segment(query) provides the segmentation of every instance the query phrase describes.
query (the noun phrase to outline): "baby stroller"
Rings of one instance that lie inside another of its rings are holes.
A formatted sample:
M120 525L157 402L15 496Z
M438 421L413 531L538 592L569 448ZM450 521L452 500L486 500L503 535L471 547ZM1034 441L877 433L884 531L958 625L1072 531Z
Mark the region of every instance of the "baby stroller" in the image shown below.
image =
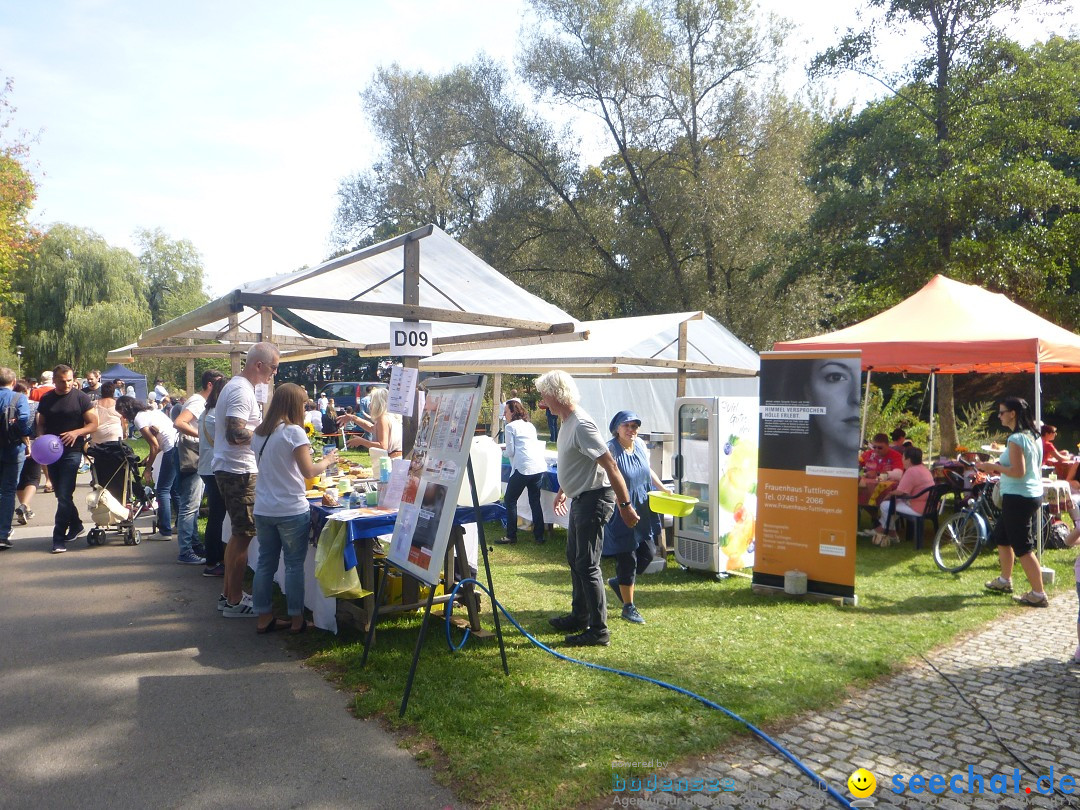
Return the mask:
M87 505L91 512L96 526L87 533L87 545L102 545L107 539L107 530L113 529L123 536L125 545L138 545L142 540L141 532L134 527L135 520L147 510L153 511L156 507L153 490L141 481L138 470L142 464L133 450L121 440L87 446L86 452L91 461L92 491L87 497Z

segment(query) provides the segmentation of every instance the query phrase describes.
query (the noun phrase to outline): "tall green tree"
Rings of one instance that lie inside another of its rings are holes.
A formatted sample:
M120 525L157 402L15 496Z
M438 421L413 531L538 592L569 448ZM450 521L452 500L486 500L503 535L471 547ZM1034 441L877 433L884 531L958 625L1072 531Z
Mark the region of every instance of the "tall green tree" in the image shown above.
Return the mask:
M14 84L12 78L5 78L0 86L0 307L11 303L11 282L14 276L23 266L39 234L29 221L29 212L36 196L36 185L27 167L29 148L25 134L12 134L15 109L10 99Z
M160 229L143 229L136 232L135 237L139 250L137 259L152 325L158 325L195 309L210 300L204 287L202 259L194 244L187 240L173 240ZM185 362L162 355L138 358L133 366L153 379L161 378L166 380L171 390L186 383Z
M204 287L202 259L194 244L187 240L172 240L160 229L141 229L136 232L135 237L139 250L138 261L145 282L152 323L156 325L188 312L210 301Z
M740 0L532 0L541 21L527 39L521 61L522 75L537 93L598 119L613 153L603 164L616 218L609 255L624 257L628 268L610 281L626 286L652 310L707 308L747 341L760 345L774 336L786 310L776 284L785 258L785 234L808 215L810 202L802 185L804 148L814 131L812 116L782 94L775 83L786 27L772 19L757 19L752 4ZM792 320L811 309L805 296L801 308L786 308ZM764 322L748 301L761 302L770 315Z
M27 134L13 131L15 109L11 101L14 84L12 78L0 79L0 364L14 368L20 366L12 335L14 329L13 310L15 300L11 281L22 272L40 234L28 218L36 195L36 183L29 170L29 140Z
M344 248L381 239L430 222L456 237L465 238L471 228L488 216L515 181L505 155L498 154L477 139L473 123L463 118L464 100L475 92L474 68L465 65L436 77L420 71L408 71L396 64L378 69L361 97L382 150L372 167L342 180L338 188L339 205L335 223L335 241Z
M25 346L24 366L29 373L36 373L62 362L72 365L79 374L94 366L101 367L109 350L132 342L151 322L146 300L144 281L137 258L125 249L110 247L102 237L88 230L58 223L48 230L29 259L26 268L14 280L13 287L17 295L15 340Z
M809 112L785 97L772 81L784 28L772 21L757 22L745 0L533 0L538 22L525 41L518 74L535 96L599 120L607 157L590 167L580 158L581 135L568 127L559 130L527 103L509 73L482 57L441 77L380 70L364 95L384 152L371 171L342 182L339 233L354 225L373 235L381 228L397 230L427 221L438 223L523 285L582 318L706 308L754 346L792 335L821 302L810 280L797 292L778 285L788 256L788 237L811 211L802 156L818 124Z
M1050 279L1070 276L1068 253L1075 207L1075 179L1054 165L1075 149L1074 44L1060 39L1027 51L1002 37L1010 15L1035 4L1017 0L872 0L868 10L880 12L879 25L848 34L813 62L814 73L853 69L879 79L891 93L863 110L841 114L820 139L810 161L818 167L811 181L818 200L809 233L810 249L795 269L825 271L837 286L853 292L839 307L835 325L843 325L887 307L939 273L1006 292L1037 308L1049 295L1071 292L1071 281L1064 287ZM925 31L919 50L903 70L889 74L878 64L879 38L915 29ZM952 379L941 379L940 412L944 447L956 443Z

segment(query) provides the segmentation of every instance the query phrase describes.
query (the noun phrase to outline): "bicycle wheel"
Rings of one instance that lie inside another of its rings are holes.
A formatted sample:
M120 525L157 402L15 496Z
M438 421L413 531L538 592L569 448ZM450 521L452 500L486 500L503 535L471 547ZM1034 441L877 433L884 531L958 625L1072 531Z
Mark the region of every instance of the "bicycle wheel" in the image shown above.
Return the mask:
M964 511L956 514L943 523L935 535L933 545L933 558L936 564L941 570L952 573L963 571L972 564L987 536L987 530L983 517L973 512Z

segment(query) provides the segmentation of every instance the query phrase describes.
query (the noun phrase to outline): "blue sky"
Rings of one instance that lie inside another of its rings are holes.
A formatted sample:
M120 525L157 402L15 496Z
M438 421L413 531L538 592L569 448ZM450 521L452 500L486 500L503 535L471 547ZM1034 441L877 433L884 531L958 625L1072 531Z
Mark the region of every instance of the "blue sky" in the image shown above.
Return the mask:
M471 60L479 51L510 65L526 9L522 0L312 0L306 3L277 0L192 0L174 5L131 0L0 0L0 75L14 78L15 127L39 134L31 152L40 189L33 220L44 227L58 220L97 231L111 244L132 248L135 228L160 228L173 238L191 240L203 255L207 286L217 296L240 283L315 264L326 257L339 179L369 165L376 152L357 96L378 65L396 61L408 68L437 72ZM836 25L851 24L853 5L767 0L765 6L795 18L797 53L809 54L824 45ZM842 85L839 93L858 94L853 85Z

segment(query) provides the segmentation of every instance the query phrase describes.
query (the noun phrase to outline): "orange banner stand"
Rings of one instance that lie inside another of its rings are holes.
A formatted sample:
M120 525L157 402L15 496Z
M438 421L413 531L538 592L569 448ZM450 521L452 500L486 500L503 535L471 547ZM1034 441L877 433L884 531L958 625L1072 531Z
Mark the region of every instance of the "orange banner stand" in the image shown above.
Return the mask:
M860 433L860 353L856 351L770 352L762 354L755 564L752 579L755 592L785 591L785 577L789 584L805 579L806 595L855 603L855 558L858 517L858 476Z

